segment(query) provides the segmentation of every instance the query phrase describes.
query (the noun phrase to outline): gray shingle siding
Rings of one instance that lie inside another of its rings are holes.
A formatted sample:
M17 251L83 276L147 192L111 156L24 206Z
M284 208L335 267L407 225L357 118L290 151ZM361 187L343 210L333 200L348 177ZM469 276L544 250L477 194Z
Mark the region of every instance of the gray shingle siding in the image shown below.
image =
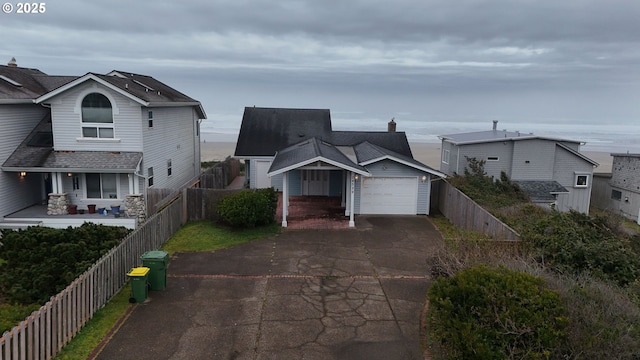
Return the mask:
M613 158L611 185L618 188L637 193L640 193L640 155L626 156L620 156L616 154Z

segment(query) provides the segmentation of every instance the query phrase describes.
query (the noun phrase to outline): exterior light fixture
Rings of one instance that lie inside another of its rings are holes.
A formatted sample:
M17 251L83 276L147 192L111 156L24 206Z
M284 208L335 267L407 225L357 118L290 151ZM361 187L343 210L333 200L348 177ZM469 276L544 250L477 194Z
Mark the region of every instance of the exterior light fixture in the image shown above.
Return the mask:
M421 182L423 182L423 183L427 181L427 176L425 175L424 174L421 178Z
M24 178L26 176L26 172L25 171L21 171L19 174L21 178Z
M67 176L70 177L73 175L70 171L68 174L67 172Z
M354 177L355 180L358 180L359 176L357 173Z

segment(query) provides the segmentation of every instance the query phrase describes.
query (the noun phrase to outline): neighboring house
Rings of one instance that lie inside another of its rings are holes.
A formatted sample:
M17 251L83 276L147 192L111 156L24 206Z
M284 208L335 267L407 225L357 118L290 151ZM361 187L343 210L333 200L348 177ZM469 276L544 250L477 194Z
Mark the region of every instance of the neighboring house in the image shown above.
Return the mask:
M245 159L246 173L250 188L260 188L273 187L283 193L283 214L282 226L287 226L286 215L289 196L328 196L341 197L346 216L350 219L349 225L354 226L353 214L428 214L432 176L442 178L443 174L415 160L404 132L396 132L396 123L392 120L388 126L388 131L333 131L329 109L295 109L246 107L244 113L235 153L236 157Z
M493 130L438 136L442 141L441 163L440 170L447 175L462 174L467 166L467 158L474 158L485 161L484 169L488 176L499 178L502 172L529 194L532 201L545 206L552 206L561 211L567 211L571 209L588 214L589 210L593 171L598 164L580 153L581 142L577 141L539 136L497 129L497 121L494 121Z
M594 188L594 205L613 213L619 214L640 223L640 154L636 153L612 153L613 158L612 171L610 174L598 174L598 186Z
M113 71L105 75L91 73L78 77L49 76L37 70L17 67L13 62L0 67L0 216L4 217L40 203L48 204L46 211L49 215L66 215L71 208L89 209L118 205L130 215L137 214L144 216L144 200L147 188L179 188L200 173L200 153L199 124L206 116L200 103L151 77L120 71ZM42 225L56 217L45 216Z

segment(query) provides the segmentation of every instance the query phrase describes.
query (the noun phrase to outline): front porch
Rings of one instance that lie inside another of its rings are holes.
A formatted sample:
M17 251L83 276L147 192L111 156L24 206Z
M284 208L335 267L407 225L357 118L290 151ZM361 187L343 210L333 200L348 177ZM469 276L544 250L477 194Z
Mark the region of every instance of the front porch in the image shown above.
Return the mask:
M341 204L341 197L313 196L289 196L289 202L287 220L287 229L349 229L349 216L345 216L345 208ZM276 212L276 222L282 220L282 193L278 193L278 204Z
M97 213L89 213L86 211L83 213L59 215L47 215L48 205L35 205L4 217L0 222L0 228L21 229L32 226L40 226L56 228L78 227L87 222L111 226L123 226L130 229L135 229L137 220L136 217L125 217L122 212L118 218L108 210L107 215Z

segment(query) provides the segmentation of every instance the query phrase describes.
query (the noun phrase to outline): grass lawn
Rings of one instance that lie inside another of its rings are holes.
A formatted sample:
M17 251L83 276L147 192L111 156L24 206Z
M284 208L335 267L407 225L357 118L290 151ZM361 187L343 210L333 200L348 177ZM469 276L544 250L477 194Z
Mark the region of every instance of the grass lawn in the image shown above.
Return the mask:
M220 226L208 221L191 222L184 226L163 245L162 249L172 254L175 252L190 252L211 251L229 247L253 240L273 236L279 233L280 226L273 224L269 226L249 229L233 229Z
M280 231L280 227L276 225L251 229L238 230L222 227L206 221L200 221L187 224L177 231L165 244L162 249L172 254L176 252L186 252L211 251L236 245L258 239L277 235ZM113 327L129 307L133 306L128 301L130 294L130 286L126 285L102 310L98 311L79 333L63 350L56 358L65 360L86 359Z

